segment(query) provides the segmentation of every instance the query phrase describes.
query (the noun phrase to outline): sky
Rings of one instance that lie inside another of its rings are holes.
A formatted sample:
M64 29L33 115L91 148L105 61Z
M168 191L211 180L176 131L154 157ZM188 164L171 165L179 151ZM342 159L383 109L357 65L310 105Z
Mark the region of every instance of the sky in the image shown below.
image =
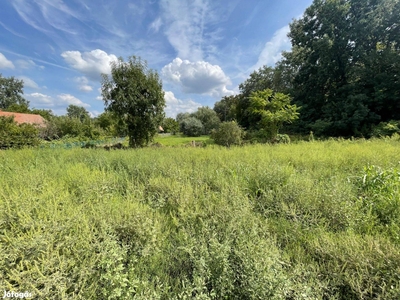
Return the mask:
M14 77L24 81L24 97L29 100L31 108L50 109L57 115L64 115L69 104L85 107L94 117L104 111L104 103L101 96L101 74L110 74L110 63L120 57L126 60L133 55L146 60L150 68L158 72L162 81L166 104L165 112L168 117L175 117L178 112L193 112L202 106L212 107L225 96L239 93L238 85L246 80L251 73L264 65L273 66L281 57L281 52L290 50L291 46L288 36L290 22L301 17L313 0L117 0L0 0L0 72L3 77Z

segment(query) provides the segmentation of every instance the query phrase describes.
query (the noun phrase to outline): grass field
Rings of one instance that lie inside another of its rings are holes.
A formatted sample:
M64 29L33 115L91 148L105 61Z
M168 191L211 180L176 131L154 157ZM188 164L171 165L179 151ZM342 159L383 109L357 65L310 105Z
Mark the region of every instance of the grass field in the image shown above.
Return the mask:
M192 137L188 137L179 135L166 135L160 134L155 137L154 141L155 143L159 143L164 146L179 146L190 145L194 140L195 142L196 143L202 143L213 144L213 142L210 138L209 136Z
M198 148L172 147L106 151L102 149L35 149L0 151L0 286L3 290L32 293L34 299L377 299L400 299L400 196L399 140L381 140L303 142L287 145L254 145L229 149L215 147Z

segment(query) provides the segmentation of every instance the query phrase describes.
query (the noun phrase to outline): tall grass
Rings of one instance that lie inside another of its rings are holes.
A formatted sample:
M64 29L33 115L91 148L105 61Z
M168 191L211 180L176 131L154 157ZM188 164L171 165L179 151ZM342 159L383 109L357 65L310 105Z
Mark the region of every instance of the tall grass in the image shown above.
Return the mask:
M400 299L400 242L399 238L400 214L399 142L392 140L330 141L268 146L258 145L227 149L213 146L205 148L167 148L109 151L98 149L53 149L0 151L0 285L5 290L30 291L36 299L344 299Z

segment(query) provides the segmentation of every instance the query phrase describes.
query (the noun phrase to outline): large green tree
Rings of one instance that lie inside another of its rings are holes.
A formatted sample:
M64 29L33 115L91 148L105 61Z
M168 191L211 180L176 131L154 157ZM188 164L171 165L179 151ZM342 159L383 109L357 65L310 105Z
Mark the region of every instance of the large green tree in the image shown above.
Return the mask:
M29 106L29 102L23 98L23 81L16 79L13 77L4 77L0 74L0 110L6 110L9 106L14 105L24 105L27 107Z
M129 146L134 148L146 146L154 137L157 132L157 128L161 123L164 117L164 110L165 104L164 93L162 87L162 83L157 72L148 68L147 62L135 56L131 56L126 62L121 58L116 61L111 63L111 76L103 74L102 89L102 94L105 104L107 110L112 112L127 125L129 140Z
M191 115L199 120L200 120L203 125L204 129L202 134L206 135L210 134L211 130L216 129L217 129L219 125L221 122L216 112L212 109L208 107L199 107L198 110Z
M83 107L71 104L67 107L67 116L71 118L75 118L81 120L79 121L83 122L90 119L90 115L88 111Z
M400 13L400 5L398 0L314 0L313 4L307 9L302 18L291 23L289 36L292 42L292 51L284 54L284 64L291 67L295 72L293 87L294 102L303 108L298 124L303 131L313 130L320 134L341 136L358 135L368 135L374 124L392 119L400 119L400 45L399 41L400 31L399 17Z

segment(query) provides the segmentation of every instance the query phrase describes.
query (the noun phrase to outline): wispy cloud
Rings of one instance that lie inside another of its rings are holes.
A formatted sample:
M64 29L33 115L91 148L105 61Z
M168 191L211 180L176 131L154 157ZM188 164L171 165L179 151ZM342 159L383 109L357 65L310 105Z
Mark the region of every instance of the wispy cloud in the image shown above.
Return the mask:
M158 32L162 24L162 20L159 16L157 19L153 21L150 25L150 29L154 32Z
M179 58L175 58L169 65L164 66L161 73L166 80L181 87L181 88L184 93L203 94L211 95L217 97L221 97L227 95L232 95L233 91L228 90L226 87L232 83L229 78L218 65L213 65L204 61L191 62L188 60L183 60Z
M39 89L39 87L37 83L33 80L30 78L26 76L18 76L17 78L23 81L24 85L24 87L35 89Z
M21 38L27 38L14 30L10 28L0 21L0 25L5 29L16 36L20 37Z
M184 59L199 60L203 60L203 49L204 43L208 44L210 41L205 41L204 32L205 27L209 21L213 18L213 14L209 6L208 1L204 0L188 1L190 0L163 0L161 3L161 7L163 11L163 16L166 26L165 32L170 44L174 47L177 52L177 56Z
M0 49L1 51L12 54L16 56L24 58L28 60L36 61L36 62L51 66L70 71L71 69L67 67L59 65L60 64L51 63L51 62L36 58L31 56L23 55L19 53L13 52L15 51L11 51L4 49ZM40 68L45 68L42 66L40 66Z
M14 69L15 67L13 63L11 62L13 61L8 60L1 52L0 54L0 69L5 69L9 68L10 69Z
M33 1L25 0L13 0L12 5L24 22L37 30L47 34L51 32L52 29L60 30L70 34L78 34L77 30L72 29L71 24L72 23L67 21L71 18L79 19L78 14L73 10L69 9L67 5L61 0L37 0Z
M275 32L272 38L265 45L262 51L259 56L256 64L252 66L251 70L255 70L265 65L274 66L276 62L278 62L282 57L281 52L291 48L290 38L286 35L291 31L288 25L281 28Z

